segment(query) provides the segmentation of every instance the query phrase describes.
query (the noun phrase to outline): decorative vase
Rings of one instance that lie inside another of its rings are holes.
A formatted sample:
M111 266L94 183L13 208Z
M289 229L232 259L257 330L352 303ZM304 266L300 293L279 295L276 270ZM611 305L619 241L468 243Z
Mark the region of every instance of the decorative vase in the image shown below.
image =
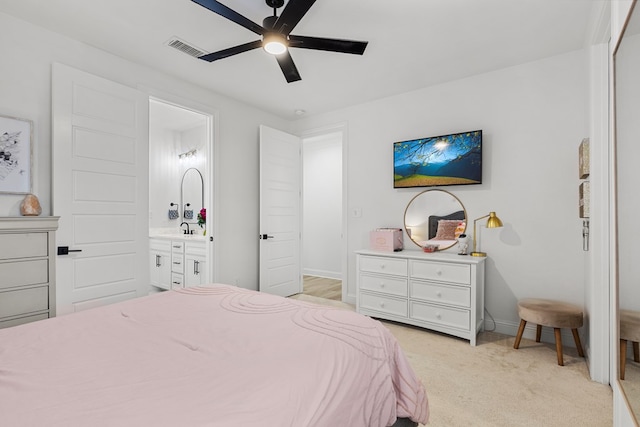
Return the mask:
M24 198L20 205L20 211L21 215L26 216L38 216L42 213L42 209L38 199L34 194L27 194Z

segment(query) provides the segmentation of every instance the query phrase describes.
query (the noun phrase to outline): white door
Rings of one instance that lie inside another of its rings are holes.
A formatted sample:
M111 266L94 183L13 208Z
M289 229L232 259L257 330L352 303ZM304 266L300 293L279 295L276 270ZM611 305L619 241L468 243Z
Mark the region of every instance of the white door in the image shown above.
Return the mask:
M285 296L302 293L301 253L301 138L264 126L260 126L260 270L259 291Z
M148 99L139 91L60 64L54 64L52 81L53 163L53 213L61 218L56 240L58 248L68 247L70 254L57 256L56 274L57 312L63 314L112 303L147 294L149 289L148 248Z

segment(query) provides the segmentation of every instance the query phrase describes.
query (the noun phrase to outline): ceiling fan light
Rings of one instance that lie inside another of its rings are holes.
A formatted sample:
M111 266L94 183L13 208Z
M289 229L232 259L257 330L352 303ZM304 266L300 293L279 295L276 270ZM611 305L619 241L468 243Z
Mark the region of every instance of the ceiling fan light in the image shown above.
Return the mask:
M263 49L268 53L273 55L277 55L285 53L287 49L286 39L283 37L276 34L270 34L263 37Z

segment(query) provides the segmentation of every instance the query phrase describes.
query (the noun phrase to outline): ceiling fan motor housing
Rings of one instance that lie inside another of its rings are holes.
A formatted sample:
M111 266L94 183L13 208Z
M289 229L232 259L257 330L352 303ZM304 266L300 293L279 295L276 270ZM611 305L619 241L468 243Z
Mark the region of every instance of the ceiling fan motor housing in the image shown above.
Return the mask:
M265 18L263 20L262 26L266 29L270 30L273 29L274 26L278 18L278 17L274 15L275 16L268 16Z
M269 7L274 8L279 8L283 6L284 4L284 0L266 0L266 3Z

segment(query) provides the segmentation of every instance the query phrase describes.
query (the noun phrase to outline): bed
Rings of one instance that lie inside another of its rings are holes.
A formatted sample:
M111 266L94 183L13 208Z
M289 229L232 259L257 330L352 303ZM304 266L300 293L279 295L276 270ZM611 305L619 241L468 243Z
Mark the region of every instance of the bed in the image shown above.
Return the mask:
M393 336L380 322L354 312L276 296L220 284L165 292L68 315L0 330L0 417L6 426L209 426L240 427L364 426L414 425L427 422L429 413L425 390Z
M466 230L466 219L465 212L461 210L450 214L441 216L433 215L429 215L427 224L428 240L419 243L422 247L432 245L437 246L439 250L445 249L452 246L457 243L457 237Z

